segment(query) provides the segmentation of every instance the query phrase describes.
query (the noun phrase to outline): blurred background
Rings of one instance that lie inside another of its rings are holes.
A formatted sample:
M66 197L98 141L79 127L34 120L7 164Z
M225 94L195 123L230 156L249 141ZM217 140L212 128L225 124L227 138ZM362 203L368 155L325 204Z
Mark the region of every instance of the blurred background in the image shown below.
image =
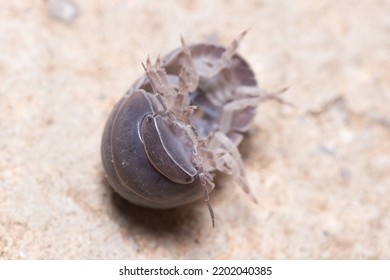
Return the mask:
M0 259L386 259L390 258L390 61L390 0L377 0L364 2L325 0L269 1L162 1L86 0L0 1ZM133 206L116 195L105 185L100 156L100 144L103 127L112 108L130 86L143 72L141 64L149 54L153 59L180 46L180 34L190 43L214 41L227 46L239 33L248 28L252 28L240 45L239 52L251 65L263 89L274 91L289 86L282 98L296 105L296 109L269 101L261 104L251 130L241 147L248 179L259 204L254 204L229 177L219 176L211 199L216 215L216 228L212 229L207 208L201 201L178 209L154 211Z

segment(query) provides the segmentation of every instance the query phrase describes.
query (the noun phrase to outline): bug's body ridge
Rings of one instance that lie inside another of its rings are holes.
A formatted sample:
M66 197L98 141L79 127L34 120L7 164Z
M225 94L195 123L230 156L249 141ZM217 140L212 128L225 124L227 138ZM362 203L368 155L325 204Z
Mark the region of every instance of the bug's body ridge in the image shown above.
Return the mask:
M227 48L209 44L201 44L187 45L182 39L182 47L172 52L152 65L149 58L144 66L145 74L137 80L115 107L109 118L103 134L102 147L102 157L108 180L115 190L129 201L144 207L165 208L180 206L203 197L207 204L214 224L214 215L209 202L209 194L215 187L213 180L217 171L231 175L242 188L255 201L245 177L244 166L238 148L244 133L248 130L256 112L257 106L261 98L255 75L246 61L236 53L240 41L245 34L245 31Z

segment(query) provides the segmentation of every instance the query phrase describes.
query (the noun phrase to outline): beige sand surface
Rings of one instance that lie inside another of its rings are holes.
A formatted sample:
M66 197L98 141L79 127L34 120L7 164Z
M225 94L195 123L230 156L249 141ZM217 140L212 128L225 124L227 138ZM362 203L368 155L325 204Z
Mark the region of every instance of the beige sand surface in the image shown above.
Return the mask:
M174 1L74 0L79 8L79 17L68 23L48 17L45 1L0 1L0 259L263 259L390 259L390 111L390 1L309 1L208 1L204 0ZM202 201L177 209L162 211L147 210L129 204L117 196L104 184L100 153L100 143L103 126L110 111L129 86L142 74L141 64L149 53L154 58L179 46L179 33L189 42L217 39L227 45L241 30L252 28L240 47L240 52L251 64L263 88L274 90L290 85L283 97L297 106L296 110L270 102L262 104L249 135L242 147L248 177L259 204L254 205L228 177L219 177L217 190L211 196L217 220L216 229L211 228L207 209Z

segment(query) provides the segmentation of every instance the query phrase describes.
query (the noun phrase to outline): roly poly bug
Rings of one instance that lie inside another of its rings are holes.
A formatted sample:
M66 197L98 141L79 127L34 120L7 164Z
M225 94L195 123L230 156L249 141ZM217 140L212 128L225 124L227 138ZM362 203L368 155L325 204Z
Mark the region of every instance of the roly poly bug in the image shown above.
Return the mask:
M154 208L173 208L202 198L206 201L214 227L214 215L208 196L215 186L213 182L216 170L231 175L246 193L256 202L246 181L243 163L237 147L254 118L258 103L263 100L253 72L247 62L236 53L240 40L245 36L246 30L227 48L210 44L196 44L187 46L182 38L182 47L172 52L152 65L149 58L144 66L145 75L138 79L114 108L106 124L103 134L101 150L103 163L108 181L116 192L129 201L140 206Z

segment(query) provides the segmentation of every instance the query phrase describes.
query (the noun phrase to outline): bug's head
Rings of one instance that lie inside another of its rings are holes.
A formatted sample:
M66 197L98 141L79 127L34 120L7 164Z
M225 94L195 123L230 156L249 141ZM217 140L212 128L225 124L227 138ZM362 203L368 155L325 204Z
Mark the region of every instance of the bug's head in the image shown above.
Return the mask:
M171 122L168 117L159 115L154 116L148 115L143 119L140 132L146 155L151 163L159 172L172 181L181 184L189 184L193 182L198 172L194 162L194 157L197 153L197 143L195 133L186 125L179 121Z

